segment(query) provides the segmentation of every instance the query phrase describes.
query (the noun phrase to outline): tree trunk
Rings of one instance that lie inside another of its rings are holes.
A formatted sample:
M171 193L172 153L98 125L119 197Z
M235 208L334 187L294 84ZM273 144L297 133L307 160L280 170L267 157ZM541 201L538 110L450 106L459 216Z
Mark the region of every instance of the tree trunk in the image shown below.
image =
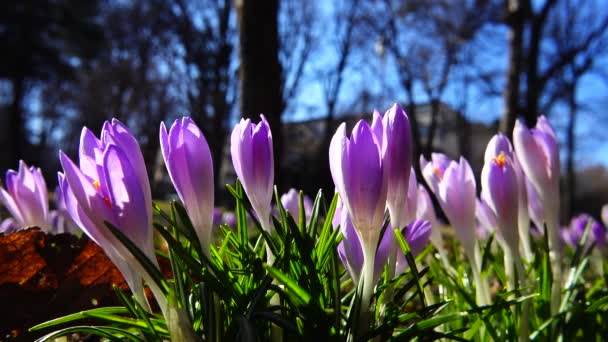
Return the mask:
M439 113L439 105L440 103L438 98L432 98L431 101L431 120L429 128L425 150L425 154L429 157L433 151L433 143L435 134L437 127L437 121Z
M569 119L567 131L567 143L568 157L567 161L568 203L567 207L568 213L567 217L571 217L573 213L576 196L576 175L574 166L575 154L575 134L577 109L576 96L576 84L571 84L568 94L569 115Z
M278 56L279 50L278 21L279 0L256 1L252 0L236 0L237 18L239 33L239 44L240 66L239 70L240 82L240 115L253 118L259 114L264 113L271 127L273 138L275 166L275 184L281 186L281 168L283 139L281 117L284 106L281 87L282 71Z
M500 130L511 137L512 133L520 108L519 98L520 94L520 80L522 69L523 41L523 31L525 20L525 13L519 0L509 0L509 6L508 23L510 27L509 38L509 64L507 74L507 83L503 94L504 102L504 106L503 115L500 126Z

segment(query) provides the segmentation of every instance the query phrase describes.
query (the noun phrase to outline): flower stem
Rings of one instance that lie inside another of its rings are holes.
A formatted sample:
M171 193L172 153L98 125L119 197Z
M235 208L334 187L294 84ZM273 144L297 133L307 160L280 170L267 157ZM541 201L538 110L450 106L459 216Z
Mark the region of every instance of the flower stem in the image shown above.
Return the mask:
M374 286L374 271L375 245L369 247L369 243L362 243L363 251L364 252L363 275L359 281L364 283L358 287L362 288L361 295L360 308L358 324L359 330L357 335L359 339L368 332L371 316L373 311L371 307L371 300L373 296Z

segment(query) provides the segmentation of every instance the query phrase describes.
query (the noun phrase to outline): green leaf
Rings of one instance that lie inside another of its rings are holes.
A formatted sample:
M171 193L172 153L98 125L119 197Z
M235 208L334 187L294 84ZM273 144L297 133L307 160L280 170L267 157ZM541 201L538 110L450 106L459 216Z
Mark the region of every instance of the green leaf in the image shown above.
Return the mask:
M300 302L304 304L308 304L311 299L311 295L296 282L283 273L277 269L264 263L264 267L272 277L276 279L280 283L285 286L286 293L291 294Z

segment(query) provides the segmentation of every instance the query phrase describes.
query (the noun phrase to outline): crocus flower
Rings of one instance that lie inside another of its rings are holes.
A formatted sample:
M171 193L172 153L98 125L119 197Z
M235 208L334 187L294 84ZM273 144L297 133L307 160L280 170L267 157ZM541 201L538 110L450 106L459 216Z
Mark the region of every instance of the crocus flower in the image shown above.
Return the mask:
M561 236L564 242L575 249L580 242L588 225L590 225L590 228L585 245L590 246L594 241L600 250L604 250L606 243L606 229L603 225L588 214L581 214L572 218L569 226L561 229Z
M44 178L39 168L29 167L22 161L20 161L18 171L8 170L6 174L5 183L6 189L0 187L0 199L12 216L16 224L20 227L35 226L40 228L45 232L49 232L50 228L49 223L48 192Z
M525 257L528 261L532 259L532 253L530 245L530 219L528 211L528 203L526 187L526 178L521 167L517 156L508 138L503 133L498 133L492 138L488 144L485 152L484 161L486 165L490 165L496 158L502 155L510 160L510 166L515 174L517 187L513 190L517 193L517 224L519 235L519 240Z
M160 145L164 160L171 179L192 223L204 252L208 255L212 236L214 201L214 188L213 165L210 149L203 134L191 118L185 117L174 122L168 134L163 122L160 127Z
M288 192L282 195L280 199L281 203L284 208L293 218L295 222L299 221L300 214L299 197L299 193L296 189L291 188ZM303 200L305 219L307 223L312 215L312 210L313 204L311 199L307 195L303 195Z
M551 306L551 313L555 314L559 310L561 299L562 273L561 268L561 252L559 246L559 204L560 193L559 189L560 165L559 148L555 132L544 115L537 119L536 127L530 129L518 120L515 125L513 133L513 140L516 153L526 176L538 193L542 203L544 212L544 222L547 226L548 238L553 275Z
M343 264L349 273L355 284L359 283L362 271L364 259L362 245L347 212L340 210L341 221L340 226L343 238L337 248L338 254ZM390 223L383 235L380 243L375 253L374 263L373 282L375 285L379 279L388 260L390 250L390 246L393 232Z
M466 249L464 250L472 250L475 243L475 215L476 193L476 182L470 166L466 160L461 157L458 163L454 161L450 161L444 155L438 154L433 154L431 162L428 162L421 156L421 166L425 179L434 190L441 207L455 230L456 235Z
M273 194L274 174L273 148L271 131L268 123L263 115L261 115L261 120L256 126L248 119L242 119L235 127L232 132L231 139L231 153L233 165L236 173L250 201L252 206L258 217L263 228L269 232L272 228L270 219L271 209L271 202Z
M462 156L458 162L449 160L446 156L439 154L433 154L430 163L421 156L421 166L424 178L434 192L442 209L453 227L456 236L463 246L468 259L471 263L476 287L478 304L485 305L490 303L489 289L486 280L481 278L481 256L476 236L475 214L476 200L476 182L470 166Z
M371 128L365 121L361 120L355 125L350 140L346 135L346 128L344 123L340 125L331 142L329 154L331 173L338 192L343 203L363 244L368 244L371 248L376 246L382 226L387 195L387 185L382 157L381 145Z
M484 199L495 215L497 220L497 226L500 231L503 238L512 252L514 257L519 256L519 239L517 227L518 219L518 199L519 199L517 178L512 159L501 150L499 153L494 155L491 159L486 161L483 167L481 177ZM491 156L496 151L489 151ZM488 148L494 147L489 144ZM488 150L485 155L488 156Z
M555 132L545 117L542 116L538 118L536 126L530 129L518 120L515 125L513 133L514 146L522 168L527 178L531 183L539 195L543 205L545 215L544 220L549 227L550 232L550 243L556 243L558 225L559 209L559 189L560 167L559 148Z
M152 213L150 187L142 154L135 138L123 124L115 119L104 124L101 135L101 139L97 139L93 133L85 127L82 131L79 152L79 166L62 152L59 157L65 174L59 174L59 183L65 199L67 210L82 230L101 247L118 267L136 296L144 294L141 282L142 273L135 272L138 263L128 250L117 240L105 225L106 221L118 228L136 245L145 253L152 263L156 264L152 235ZM140 297L140 302L146 301Z
M606 204L602 207L601 216L602 220L605 226L608 226L608 204Z
M361 120L355 125L350 140L346 135L345 123L341 124L332 139L329 151L330 168L334 183L349 217L352 222L362 247L364 257L361 297L361 306L367 311L370 306L374 285L374 267L377 247L384 219L387 195L386 171L383 162L382 147L372 129L365 121ZM368 322L362 322L359 324L368 324Z
M407 228L402 230L404 236L410 248L412 255L414 258L422 252L427 245L428 245L432 229L430 221L420 220L415 220L406 227ZM403 253L399 253L396 262L396 274L399 274L405 271L409 266Z
M412 220L413 212L407 212L402 209L408 205L408 188L411 183L412 149L412 144L409 120L406 114L398 104L394 104L385 114L382 120L383 132L381 143L383 151L383 164L386 170L387 184L387 207L391 218L391 222L394 226L403 228ZM415 204L415 200L410 202ZM414 189L413 194L417 193ZM414 174L414 183L416 183Z

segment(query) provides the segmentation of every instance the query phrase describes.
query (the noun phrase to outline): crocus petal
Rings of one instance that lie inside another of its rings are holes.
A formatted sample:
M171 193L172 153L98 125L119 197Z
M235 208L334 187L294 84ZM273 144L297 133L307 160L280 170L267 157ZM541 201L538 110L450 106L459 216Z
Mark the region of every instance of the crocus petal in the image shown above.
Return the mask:
M20 228L19 224L12 218L8 218L4 219L0 224L0 233L5 234L11 233L12 232Z
M148 253L150 258L154 259L152 240L151 223L148 219L146 204L144 193L138 180L136 172L132 167L126 154L115 145L112 144L107 146L104 156L104 172L109 185L110 205L117 214L118 218L117 227L138 246L142 246L144 251Z
M11 215L19 224L23 225L24 220L22 216L19 208L13 199L13 197L4 189L0 187L0 199Z

